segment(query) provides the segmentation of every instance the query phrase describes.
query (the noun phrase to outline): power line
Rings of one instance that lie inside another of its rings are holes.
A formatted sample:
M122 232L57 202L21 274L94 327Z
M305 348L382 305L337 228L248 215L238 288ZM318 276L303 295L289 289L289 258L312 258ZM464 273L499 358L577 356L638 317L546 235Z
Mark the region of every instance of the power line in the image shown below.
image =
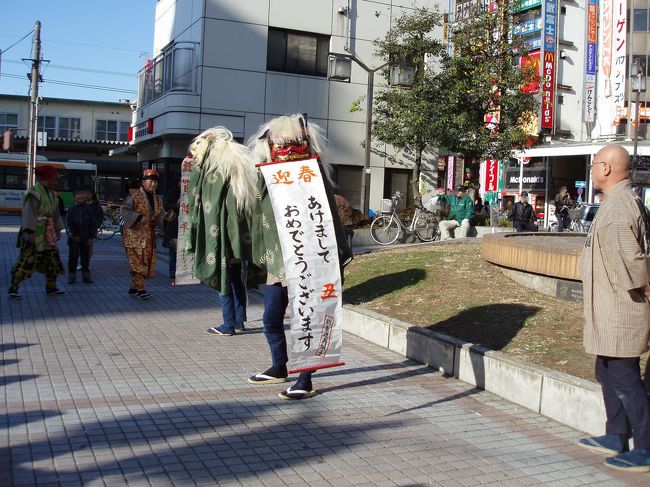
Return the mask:
M122 72L114 71L102 70L91 68L78 67L74 66L69 66L53 64L48 64L49 68L82 72L86 72L95 74L99 74L137 78L137 74L131 73ZM24 62L19 60L5 60L4 62L12 64L24 64Z
M1 53L4 53L24 40L33 33L34 33L34 29L13 44L7 48L3 50L0 50Z
M43 38L43 43L56 43L73 45L91 47L106 49L116 50L121 51L142 53L145 50L138 49L120 48L120 47L100 45L96 44L83 43L67 41L56 40L47 38L47 39ZM12 37L19 37L14 35L4 34L0 34L0 35Z
M119 88L96 85L87 84L50 79L47 79L43 82L58 85L75 87L91 89L103 91L117 92L122 93L137 94L137 90L123 89ZM27 80L24 76L11 74L3 74L3 76L9 78Z

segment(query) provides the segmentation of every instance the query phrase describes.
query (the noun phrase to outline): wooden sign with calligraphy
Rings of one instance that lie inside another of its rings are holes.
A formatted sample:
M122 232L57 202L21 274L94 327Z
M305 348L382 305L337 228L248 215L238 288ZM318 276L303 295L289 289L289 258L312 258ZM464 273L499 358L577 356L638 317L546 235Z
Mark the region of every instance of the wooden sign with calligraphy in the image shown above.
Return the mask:
M318 160L314 158L308 160L263 164L259 166L267 186L273 209L284 261L291 319L290 368L291 373L343 365L340 361L342 338L341 319L342 311L342 288L337 243L332 216Z

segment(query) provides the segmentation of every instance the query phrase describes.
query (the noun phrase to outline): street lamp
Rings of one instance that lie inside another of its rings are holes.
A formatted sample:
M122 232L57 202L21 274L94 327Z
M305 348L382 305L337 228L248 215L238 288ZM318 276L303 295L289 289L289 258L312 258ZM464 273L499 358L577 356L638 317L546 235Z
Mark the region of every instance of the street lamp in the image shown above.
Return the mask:
M374 76L376 72L386 67L389 63L387 62L376 68L369 67L354 55L335 53L330 53L328 60L328 78L332 80L349 82L351 77L351 67L353 61L368 74L367 87L366 119L365 136L364 169L361 184L361 212L366 217L369 207L369 195L371 170L370 165L371 149L372 113L374 90ZM411 85L414 77L414 68L406 65L395 65L390 67L390 77L391 85L406 86Z
M640 93L646 91L646 77L644 74L644 68L639 59L638 58L633 61L631 68L631 82L632 90L635 94L635 110L633 115L634 131L633 161L632 165L633 169L633 184L636 183L638 167L638 133L640 117L640 108L639 103Z

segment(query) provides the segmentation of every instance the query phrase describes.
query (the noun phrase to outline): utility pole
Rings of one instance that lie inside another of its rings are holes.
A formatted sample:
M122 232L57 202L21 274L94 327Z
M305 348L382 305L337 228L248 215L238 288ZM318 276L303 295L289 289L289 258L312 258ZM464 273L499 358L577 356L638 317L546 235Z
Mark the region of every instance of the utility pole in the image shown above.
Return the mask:
M40 34L41 30L41 25L40 21L36 21L34 30L34 34L32 58L32 68L30 78L31 85L30 90L30 112L29 135L28 158L28 167L27 190L33 186L35 177L37 142L38 97L39 95L41 44Z

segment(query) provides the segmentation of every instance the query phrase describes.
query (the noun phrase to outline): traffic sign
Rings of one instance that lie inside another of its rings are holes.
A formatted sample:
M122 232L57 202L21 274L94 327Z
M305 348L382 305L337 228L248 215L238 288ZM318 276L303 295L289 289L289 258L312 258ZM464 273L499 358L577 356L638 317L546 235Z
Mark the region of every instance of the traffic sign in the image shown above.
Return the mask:
M575 188L586 188L586 181L575 181Z

